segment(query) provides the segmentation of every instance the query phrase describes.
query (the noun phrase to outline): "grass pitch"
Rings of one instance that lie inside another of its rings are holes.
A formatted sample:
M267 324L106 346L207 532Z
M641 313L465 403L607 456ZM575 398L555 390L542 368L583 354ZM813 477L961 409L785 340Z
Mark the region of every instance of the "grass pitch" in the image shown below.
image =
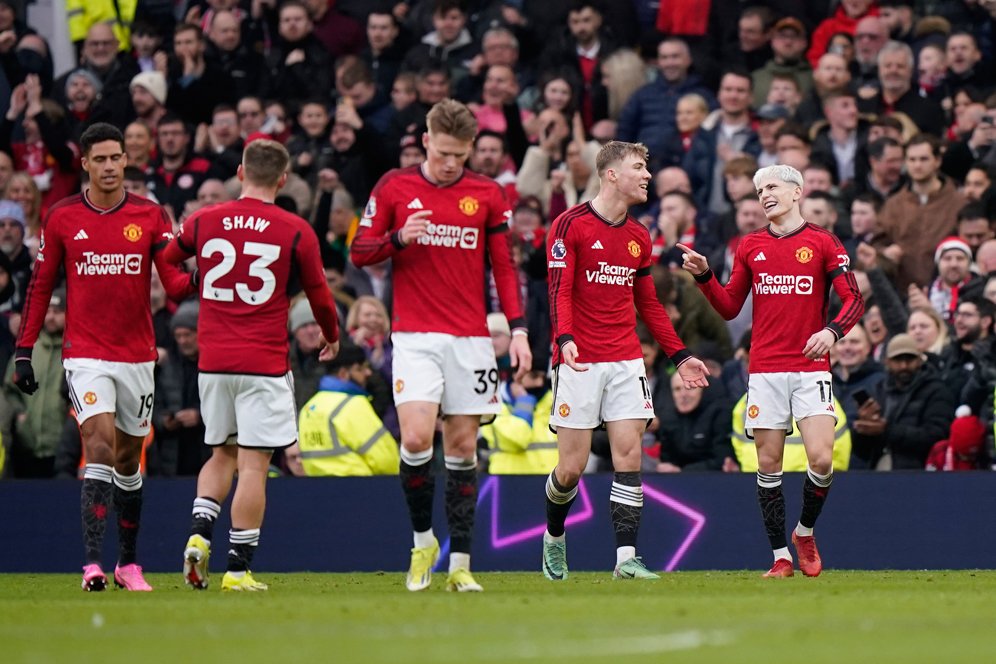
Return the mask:
M111 589L98 595L81 592L78 575L0 575L0 662L213 662L388 662L395 664L431 662L620 662L655 661L706 662L978 662L996 659L992 626L996 616L996 572L854 572L829 570L817 579L762 580L757 572L674 572L655 582L614 581L609 573L574 573L563 583L547 582L540 573L477 573L484 594L444 593L445 575L435 575L432 589L415 594L404 591L402 574L257 574L271 586L267 594L221 594L219 575L212 576L212 589L198 593L183 586L179 574L149 574L155 593L128 593Z

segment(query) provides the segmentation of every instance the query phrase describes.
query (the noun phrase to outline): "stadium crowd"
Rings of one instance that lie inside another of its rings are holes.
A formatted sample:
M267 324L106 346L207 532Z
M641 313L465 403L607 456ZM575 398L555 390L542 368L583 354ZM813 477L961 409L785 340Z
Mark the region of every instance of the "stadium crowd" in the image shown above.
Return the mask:
M867 305L865 317L831 351L838 420L833 467L845 469L991 469L996 369L996 0L614 0L194 0L68 1L67 21L79 64L55 72L47 38L31 27L19 0L0 1L0 361L7 368L0 396L0 467L5 478L76 477L83 464L79 434L60 365L66 292L55 292L32 360L42 389L28 398L12 384L14 342L46 210L83 186L78 138L92 122L109 122L125 131L128 191L163 204L177 227L196 209L239 197L237 170L245 144L263 135L287 145L292 168L277 204L312 222L347 344L331 364L318 362L322 335L306 298L291 306L289 328L301 441L278 458L279 472L295 475L364 475L398 473L398 422L392 398L391 265L355 267L349 249L374 185L386 171L423 162L425 117L432 105L450 96L469 105L480 126L469 166L500 184L509 200L509 222L534 358L531 372L515 381L507 359L511 333L493 282L467 285L487 292L492 310L488 322L502 374L503 414L480 430L480 453L495 473L549 473L557 461L551 432L550 324L545 233L556 216L599 191L593 155L610 139L641 142L650 150L651 201L632 213L653 235L657 291L684 343L712 368L709 388L686 389L646 328L638 327L656 414L644 438L644 471L756 471L757 455L743 429L748 356L751 350L750 303L730 322L717 315L681 267L680 243L702 253L724 283L740 238L768 223L750 178L760 166L787 163L804 173L803 217L841 237ZM141 464L149 475L196 475L207 456L198 397L197 302L173 303L155 278L151 298L158 350L153 426ZM785 470L806 470L800 437L792 436L785 454ZM598 433L589 470L610 469L607 438ZM319 451L341 445L352 453L330 457Z

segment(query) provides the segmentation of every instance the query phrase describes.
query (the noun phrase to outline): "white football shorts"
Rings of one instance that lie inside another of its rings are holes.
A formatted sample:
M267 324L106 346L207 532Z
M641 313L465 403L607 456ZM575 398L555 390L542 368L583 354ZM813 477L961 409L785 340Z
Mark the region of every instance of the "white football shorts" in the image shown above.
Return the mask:
M753 436L753 429L779 429L792 432L792 419L799 420L815 415L829 415L838 420L832 392L832 377L830 372L820 371L816 372L795 372L753 373L748 376L747 406L745 412L745 431L748 436Z
M412 401L439 403L443 415L494 415L500 412L501 402L497 392L499 381L496 359L490 337L462 337L441 333L392 333L393 357L392 361L394 402L398 405Z
M587 363L588 371L577 372L562 362L557 368L554 377L554 399L549 428L555 431L558 426L574 429L593 429L605 422L633 419L652 420L655 416L649 383L642 358L624 361Z
M81 424L94 415L105 413L115 413L115 426L129 435L144 437L149 433L154 402L154 362L128 363L85 358L68 358L63 364L66 373L69 395L76 414L77 422Z
M290 446L297 440L297 416L292 373L277 377L239 374L199 373L199 386L202 416L205 426L205 443L210 446L224 445L232 435L240 447L259 449L278 449Z

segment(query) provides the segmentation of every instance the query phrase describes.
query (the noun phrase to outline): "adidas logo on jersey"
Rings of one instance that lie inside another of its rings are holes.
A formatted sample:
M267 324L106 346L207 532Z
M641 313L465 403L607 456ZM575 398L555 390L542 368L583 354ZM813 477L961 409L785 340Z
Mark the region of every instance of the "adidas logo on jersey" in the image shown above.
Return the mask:
M407 206L408 209L412 209L419 210L424 208L421 202L417 196Z
M591 249L600 249L598 250L605 249L600 241L600 240L596 240L594 244L591 247Z
M82 240L89 239L87 233L82 229L78 231L78 233L74 236L73 240Z
M753 262L766 261L766 258L763 252L764 251L760 251L755 257Z

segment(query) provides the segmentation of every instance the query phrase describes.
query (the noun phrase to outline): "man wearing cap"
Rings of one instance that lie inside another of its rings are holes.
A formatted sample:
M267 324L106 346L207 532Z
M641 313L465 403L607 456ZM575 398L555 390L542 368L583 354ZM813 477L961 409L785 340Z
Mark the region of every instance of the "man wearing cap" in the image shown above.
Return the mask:
M759 109L765 102L773 77L777 74L791 74L798 81L801 93L805 96L812 86L812 68L803 56L807 45L806 31L801 21L793 17L786 17L776 22L772 30L771 47L774 56L760 69L753 72L753 106Z
M92 72L86 68L80 67L70 72L66 80L65 86L66 108L68 112L68 119L73 139L77 142L84 125L88 123L93 110L99 99L103 86L102 81Z
M133 77L129 85L132 108L137 119L150 127L156 127L160 119L166 114L167 82L163 74L157 71L150 71L140 73Z
M52 296L33 355L33 363L37 376L41 381L41 390L34 398L28 399L13 383L15 362L8 363L2 390L3 397L0 401L0 420L4 441L11 453L9 462L12 478L49 478L55 475L54 461L69 404L61 389L64 372L62 364L62 348L65 325L66 294L64 289L57 289Z
M912 337L904 333L894 336L888 343L885 363L888 377L858 409L858 417L852 424L853 467L886 471L891 470L922 469L933 444L945 438L954 415L955 399L932 365L925 362Z

